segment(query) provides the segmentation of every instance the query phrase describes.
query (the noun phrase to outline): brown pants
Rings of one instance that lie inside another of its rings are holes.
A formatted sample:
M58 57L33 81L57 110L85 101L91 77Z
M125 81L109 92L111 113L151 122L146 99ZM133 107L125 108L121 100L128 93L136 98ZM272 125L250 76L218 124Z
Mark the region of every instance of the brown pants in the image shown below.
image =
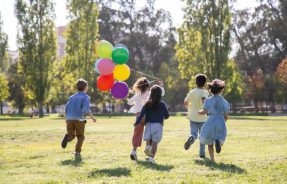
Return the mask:
M81 152L81 148L85 138L84 134L85 128L85 126L86 122L75 120L66 120L67 127L68 141L68 142L72 141L75 137L75 136L77 137L77 141L75 149L76 154Z
M141 146L142 140L144 129L144 125L145 119L143 118L141 122L134 128L134 132L133 136L132 141L133 146L139 147ZM138 118L139 114L139 113L137 113L136 115Z

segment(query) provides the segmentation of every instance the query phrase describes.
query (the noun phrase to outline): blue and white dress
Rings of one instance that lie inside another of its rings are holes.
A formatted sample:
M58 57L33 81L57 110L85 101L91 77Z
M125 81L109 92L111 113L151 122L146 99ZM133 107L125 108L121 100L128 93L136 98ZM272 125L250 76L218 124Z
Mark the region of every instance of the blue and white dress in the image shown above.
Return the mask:
M227 132L224 116L224 114L228 114L230 110L230 106L228 102L220 95L215 95L206 99L204 103L204 107L202 107L208 111L208 116L207 120L203 125L200 135L200 143L203 144L208 144L208 145L212 144L217 140L218 140L223 144L226 138Z

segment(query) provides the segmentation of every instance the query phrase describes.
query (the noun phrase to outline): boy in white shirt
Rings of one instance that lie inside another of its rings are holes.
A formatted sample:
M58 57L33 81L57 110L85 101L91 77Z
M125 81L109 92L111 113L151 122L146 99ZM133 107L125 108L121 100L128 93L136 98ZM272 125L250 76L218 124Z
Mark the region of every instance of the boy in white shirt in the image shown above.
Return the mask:
M195 78L197 87L189 92L186 97L184 101L184 107L188 109L188 118L190 121L190 127L191 135L188 139L184 145L185 150L188 150L189 148L195 141L200 133L203 123L207 120L207 116L205 115L199 115L197 112L203 108L204 101L208 98L209 94L207 90L203 90L206 85L207 76L203 74L197 74ZM205 146L201 144L200 143L200 147L199 154L200 158L205 158Z

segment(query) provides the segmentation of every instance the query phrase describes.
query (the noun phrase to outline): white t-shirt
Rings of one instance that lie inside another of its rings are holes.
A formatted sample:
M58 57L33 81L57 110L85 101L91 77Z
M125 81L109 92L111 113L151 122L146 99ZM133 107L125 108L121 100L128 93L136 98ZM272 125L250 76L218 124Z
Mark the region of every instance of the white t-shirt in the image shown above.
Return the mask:
M196 89L191 90L187 95L184 101L188 102L188 118L190 121L199 122L204 122L207 120L207 116L205 115L199 115L198 112L199 110L203 109L203 105L202 98L206 98L207 99L209 95L208 91L198 88L194 88Z
M127 100L128 105L133 105L129 110L128 112L131 113L140 113L142 109L142 108L146 103L149 99L150 95L150 90L147 91L142 94L138 93L137 93L131 98ZM166 95L165 94L165 91L163 87L161 87L162 92L162 96Z

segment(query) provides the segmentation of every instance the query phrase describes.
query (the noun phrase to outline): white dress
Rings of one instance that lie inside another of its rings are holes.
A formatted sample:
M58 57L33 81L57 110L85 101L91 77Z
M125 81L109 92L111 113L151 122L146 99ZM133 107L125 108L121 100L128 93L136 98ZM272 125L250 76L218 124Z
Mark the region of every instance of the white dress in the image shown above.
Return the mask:
M129 110L128 112L131 113L140 113L142 109L142 108L149 99L150 95L150 90L147 91L142 94L138 93L137 93L131 98L127 100L128 105L132 105L132 106ZM162 96L166 95L165 94L165 91L163 87L161 87L162 92Z

